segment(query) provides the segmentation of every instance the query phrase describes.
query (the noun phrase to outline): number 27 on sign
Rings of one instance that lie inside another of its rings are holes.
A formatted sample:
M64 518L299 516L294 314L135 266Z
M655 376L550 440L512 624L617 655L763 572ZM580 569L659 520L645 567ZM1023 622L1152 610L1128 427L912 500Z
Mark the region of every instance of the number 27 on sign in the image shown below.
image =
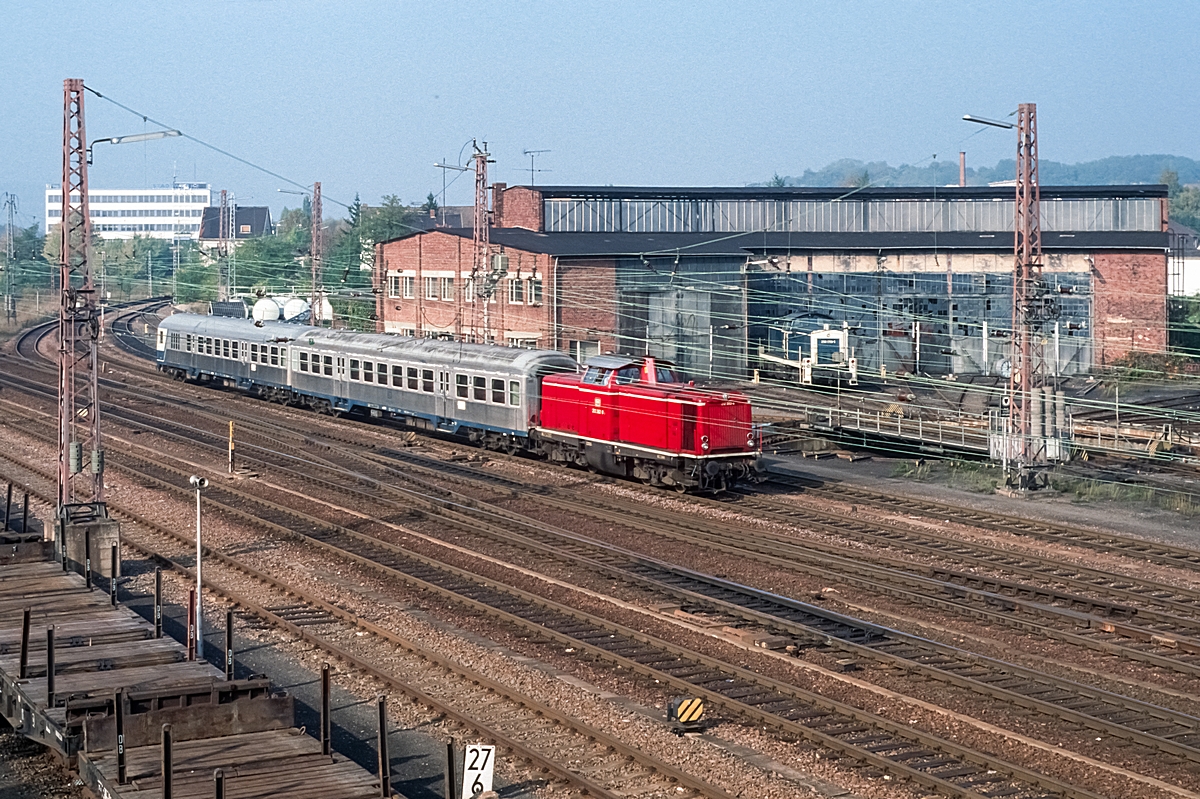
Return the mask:
M472 799L479 794L493 789L493 782L495 747L491 745L468 745L465 749L461 799Z

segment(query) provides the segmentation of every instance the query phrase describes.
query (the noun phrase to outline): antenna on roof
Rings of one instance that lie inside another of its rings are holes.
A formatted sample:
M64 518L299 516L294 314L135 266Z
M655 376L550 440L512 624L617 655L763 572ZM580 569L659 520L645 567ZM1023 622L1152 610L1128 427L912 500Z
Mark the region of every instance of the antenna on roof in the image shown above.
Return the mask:
M522 153L529 157L531 164L529 169L530 173L530 186L535 185L535 173L540 172L547 172L553 170L541 169L535 169L535 157L552 151L548 149L533 149L535 150L525 149Z

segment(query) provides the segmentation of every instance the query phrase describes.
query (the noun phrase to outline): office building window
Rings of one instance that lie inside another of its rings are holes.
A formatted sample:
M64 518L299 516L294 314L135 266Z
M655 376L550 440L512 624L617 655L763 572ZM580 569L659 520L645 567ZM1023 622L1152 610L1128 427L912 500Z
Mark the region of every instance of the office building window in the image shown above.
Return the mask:
M452 277L440 278L441 284L441 299L447 301L452 301L454 298L454 278Z
M388 275L388 297L394 299L400 297L401 288L400 284L402 279L397 275Z
M410 276L404 276L401 278L402 288L402 296L406 299L412 299L414 296L414 277Z
M508 280L508 304L524 304L524 282L520 279L514 278Z

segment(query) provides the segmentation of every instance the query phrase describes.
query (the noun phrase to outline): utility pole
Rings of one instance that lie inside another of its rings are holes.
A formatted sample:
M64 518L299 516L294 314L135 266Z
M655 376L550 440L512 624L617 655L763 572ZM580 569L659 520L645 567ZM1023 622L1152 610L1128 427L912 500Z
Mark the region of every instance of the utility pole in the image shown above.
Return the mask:
M95 288L89 266L90 226L84 107L84 85L82 79L66 79L64 83L64 97L60 271L59 356L59 472L58 501L60 510L73 501L72 476L83 471L83 454L90 453L91 487L85 494L89 502L102 503L104 491L103 471L104 463L100 429L97 358L100 323Z
M150 252L147 252L146 260L148 283L148 297L153 297L153 286L152 265Z
M1005 480L1009 487L1021 491L1037 487L1037 464L1045 459L1043 430L1034 428L1034 418L1040 420L1039 409L1034 406L1041 402L1041 389L1045 381L1045 366L1042 340L1045 324L1052 312L1052 303L1042 278L1043 259L1040 220L1040 193L1035 103L1019 105L1017 116L1016 204L1014 231L1013 315L1014 329L1009 387L1011 410L1011 429L1016 438L1016 458Z
M323 247L323 235L322 222L323 214L322 205L321 182L314 182L311 209L311 219L310 223L311 241L311 274L310 324L320 327L322 320Z
M4 304L5 320L16 320L14 289L15 247L15 215L18 204L18 197L10 193L4 193L4 203L7 213Z
M180 263L180 239L178 235L174 235L172 246L172 299L177 298L177 279Z
M228 219L226 230L228 235L227 250L227 273L226 300L232 300L235 293L236 281L236 200L235 195L230 194L228 205Z
M498 283L490 261L490 214L488 204L487 164L495 161L490 160L486 141L482 149L472 142L474 151L475 191L472 279L472 285L478 299L482 301L483 338L486 343L491 341L489 305Z
M228 192L223 189L220 194L218 233L218 301L226 301L230 298L227 285L228 269L228 260L230 252L230 248L228 243L230 222L228 211Z

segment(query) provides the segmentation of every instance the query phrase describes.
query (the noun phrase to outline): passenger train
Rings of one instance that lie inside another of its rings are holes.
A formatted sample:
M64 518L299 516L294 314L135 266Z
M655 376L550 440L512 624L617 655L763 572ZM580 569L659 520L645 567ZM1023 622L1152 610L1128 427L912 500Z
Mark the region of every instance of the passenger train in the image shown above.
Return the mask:
M515 453L524 451L554 461L679 489L721 490L738 480L757 479L761 441L751 419L751 406L745 394L705 391L679 379L671 364L648 357L596 356L582 368L564 353L329 329L285 323L175 313L160 323L157 335L157 369L180 380L191 380L250 391L270 401L306 407L328 414L361 413L371 417L396 419L416 429L461 436L483 447Z

